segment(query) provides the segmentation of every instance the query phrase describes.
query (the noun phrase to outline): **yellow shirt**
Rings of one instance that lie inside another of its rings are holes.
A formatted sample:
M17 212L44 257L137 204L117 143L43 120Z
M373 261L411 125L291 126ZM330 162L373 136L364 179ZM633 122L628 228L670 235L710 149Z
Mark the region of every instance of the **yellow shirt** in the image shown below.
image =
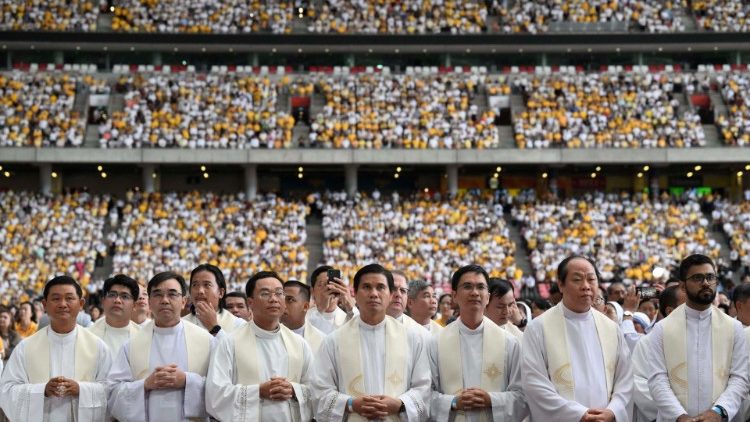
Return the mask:
M20 323L16 323L15 326L15 331L22 337L20 338L25 338L30 336L37 332L37 324L32 321L31 321L27 329L24 330L21 326Z

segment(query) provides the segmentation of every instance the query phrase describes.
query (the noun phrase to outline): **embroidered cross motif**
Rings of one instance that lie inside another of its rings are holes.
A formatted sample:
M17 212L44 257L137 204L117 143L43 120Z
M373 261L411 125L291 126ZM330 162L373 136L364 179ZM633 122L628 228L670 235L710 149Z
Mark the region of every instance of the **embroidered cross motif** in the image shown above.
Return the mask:
M483 371L486 376L491 380L493 381L503 372L497 368L495 364L491 364L493 365Z
M356 397L363 397L365 394L357 388L361 382L363 378L363 374L361 374L352 379L348 386L348 391L351 396Z
M559 390L572 391L574 390L574 386L572 381L571 366L570 364L565 364L559 368L553 373L552 378L553 382Z
M389 377L388 380L393 386L399 386L401 383L403 379L400 377L398 373L394 371Z

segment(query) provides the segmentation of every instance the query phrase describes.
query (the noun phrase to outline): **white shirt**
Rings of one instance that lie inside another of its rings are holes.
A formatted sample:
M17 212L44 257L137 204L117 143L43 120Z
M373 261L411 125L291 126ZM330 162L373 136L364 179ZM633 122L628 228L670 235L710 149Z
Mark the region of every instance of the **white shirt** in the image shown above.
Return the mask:
M649 422L657 419L657 408L649 389L648 384L648 380L650 373L650 358L651 347L649 343L651 337L647 335L637 342L633 351L632 357L634 376L634 381L633 398L635 410L635 422Z
M315 418L320 421L342 421L347 416L346 405L350 396L345 393L346 387L341 385L343 376L340 365L341 357L339 352L337 330L334 334L326 336L317 354L312 384ZM407 326L408 348L407 376L409 380L407 384L407 391L399 397L406 407L406 413L401 415L403 421L426 421L430 395L430 371L423 334ZM366 394L384 394L385 350L385 320L374 326L369 325L357 318L360 330L360 340L361 358L364 374L364 388Z
M123 345L128 342L130 335L130 325L120 328L114 327L110 325L104 319L102 323L104 326L104 334L101 338L108 347L112 361L114 361L119 353Z
M285 422L300 420L300 407L310 406L308 386L310 382L313 355L309 345L303 340L303 363L300 383L291 382L295 392L296 400L284 401L264 400L260 398L260 384L250 385L238 385L238 372L235 356L235 337L230 335L220 340L212 357L206 383L207 410L212 416L221 421L254 421L260 414L260 421L266 422L270 421ZM279 329L272 332L261 329L251 321L249 323L255 331L261 377L261 383L266 383L272 376L288 377L288 354ZM305 409L304 414L309 415L310 409Z
M149 421L154 422L163 420L164 415L170 415L174 421L186 421L190 418L208 419L205 408L204 395L205 378L196 373L188 372L186 343L183 323L181 320L176 326L166 328L154 326L153 336L149 358L149 376L156 367L175 364L186 374L186 383L184 389L155 390L145 393L144 386L145 378L136 380L131 370L128 342L121 350L111 369L107 383L109 394L109 409L112 416L122 422L131 421ZM212 349L214 344L212 339Z
M530 420L543 422L548 421L579 421L589 408L608 408L614 413L617 421L629 421L632 408L631 402L633 383L632 365L630 360L628 347L618 327L618 336L617 361L614 375L612 400L607 401L606 377L601 346L592 314L593 310L580 314L571 311L563 306L566 325L567 342L572 369L572 376L575 383L574 401L569 401L560 395L551 381L547 368L547 353L542 323L542 319L535 319L526 327L522 342L521 367L523 388L531 414Z
M487 420L502 421L520 421L529 414L521 386L520 357L520 344L516 338L511 335L507 335L503 376L503 392L488 392L491 399L491 407L484 411L488 416ZM484 321L474 330L467 327L460 318L455 322L458 323L463 381L463 388L480 387L483 361L483 341L493 341L484 337ZM438 421L446 421L451 419L451 405L455 396L451 392L444 394L440 379L439 362L438 335L430 336L428 349L432 378L431 418ZM466 422L479 422L481 411L465 411Z
M709 409L715 404L723 407L731 420L740 412L742 400L747 396L748 386L747 364L748 360L747 341L740 322L734 320L734 332L732 361L728 383L726 388L716 401L712 403L713 377L711 314L713 308L710 307L704 311L698 311L686 306L687 338L688 397L690 398L687 409L684 409L671 389L664 357L665 350L663 342L664 324L657 324L649 335L650 355L650 376L648 382L651 393L658 409L657 421L671 421L684 414L695 416ZM667 344L666 352L672 346Z
M14 349L0 381L0 404L5 414L10 420L25 421L44 421L48 422L69 421L97 421L104 420L106 416L106 391L103 385L98 383L105 380L111 364L109 352L103 341L98 340L96 382L79 382L79 398L43 397L46 383L30 384L26 368L26 339ZM75 379L75 342L79 327L66 334L55 333L49 326L44 328L48 331L50 350L50 378L60 376Z
M341 325L344 323L337 324L336 320L346 321L350 318L342 309L337 306L333 312L320 312L314 305L308 312L306 316L307 321L325 334L328 335ZM358 312L354 312L356 315ZM356 310L355 306L354 310Z

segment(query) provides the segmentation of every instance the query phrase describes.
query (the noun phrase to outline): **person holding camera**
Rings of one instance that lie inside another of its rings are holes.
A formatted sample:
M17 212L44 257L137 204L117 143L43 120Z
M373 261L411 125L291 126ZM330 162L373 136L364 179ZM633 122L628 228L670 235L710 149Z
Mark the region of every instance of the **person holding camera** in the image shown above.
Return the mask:
M341 272L328 265L324 265L315 269L311 275L310 282L314 300L314 304L307 313L307 321L325 334L329 334L342 325L358 313L348 287L344 282L341 276Z

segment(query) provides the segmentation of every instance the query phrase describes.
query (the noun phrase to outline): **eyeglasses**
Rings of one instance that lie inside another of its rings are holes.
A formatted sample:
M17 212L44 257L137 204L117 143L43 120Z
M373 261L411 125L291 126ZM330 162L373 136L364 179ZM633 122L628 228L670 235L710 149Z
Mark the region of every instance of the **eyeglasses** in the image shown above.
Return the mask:
M465 283L460 286L460 289L465 291L470 292L476 289L477 290L481 293L487 291L489 287L485 284L479 283L477 284Z
M151 297L155 298L160 300L166 297L171 301L174 301L178 299L183 297L183 295L179 292L172 290L171 290L167 292L157 291L153 291L150 296Z
M109 291L105 296L106 298L114 300L115 299L119 297L123 302L126 301L133 300L133 296L128 293L119 293L115 291Z
M603 304L605 302L603 297L597 297L594 299L594 303L598 305L601 304Z
M702 283L706 282L710 285L716 284L718 279L716 273L708 273L704 274L700 273L697 273L687 277L687 280L696 283Z
M285 294L283 290L279 289L280 290L273 291L273 292L265 290L260 292L257 296L264 300L268 300L273 296L277 299L281 300L281 299L285 297Z

